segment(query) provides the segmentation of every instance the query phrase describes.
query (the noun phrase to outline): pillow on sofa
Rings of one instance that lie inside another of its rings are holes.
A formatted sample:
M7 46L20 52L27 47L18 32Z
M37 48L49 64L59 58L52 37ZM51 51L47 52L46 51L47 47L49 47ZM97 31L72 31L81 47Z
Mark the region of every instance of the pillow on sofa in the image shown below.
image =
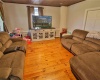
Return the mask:
M86 37L94 38L99 39L100 39L100 32L89 32Z
M3 55L3 54L0 50L0 59Z

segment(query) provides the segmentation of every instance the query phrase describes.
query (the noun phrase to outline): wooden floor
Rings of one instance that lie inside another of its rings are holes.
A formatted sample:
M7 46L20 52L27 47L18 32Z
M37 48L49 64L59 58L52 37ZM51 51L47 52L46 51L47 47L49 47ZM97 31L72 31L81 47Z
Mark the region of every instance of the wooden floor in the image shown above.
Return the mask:
M73 55L68 51L64 48L62 46L60 42L60 39L58 38L54 40L34 42L28 45L26 56L25 63L24 76L24 80L76 80L72 73L70 69L69 61L72 56L73 58Z

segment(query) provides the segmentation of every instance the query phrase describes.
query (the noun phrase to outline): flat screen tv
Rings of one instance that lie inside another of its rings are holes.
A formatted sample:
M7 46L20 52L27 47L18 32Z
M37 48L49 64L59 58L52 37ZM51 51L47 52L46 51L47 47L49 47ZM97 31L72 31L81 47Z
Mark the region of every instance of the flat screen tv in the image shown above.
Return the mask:
M52 26L52 16L36 16L32 15L32 20L33 28L37 28L36 27L44 29L45 28L51 28Z

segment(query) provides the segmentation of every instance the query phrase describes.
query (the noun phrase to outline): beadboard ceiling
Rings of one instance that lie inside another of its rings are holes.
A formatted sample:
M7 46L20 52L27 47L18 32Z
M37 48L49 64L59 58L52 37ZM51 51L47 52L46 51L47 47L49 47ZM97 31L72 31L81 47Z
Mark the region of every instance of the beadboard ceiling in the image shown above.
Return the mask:
M84 0L2 0L3 2L12 3L25 4L31 4L36 5L49 6L53 6L57 7L64 6L69 6L82 1L86 1Z

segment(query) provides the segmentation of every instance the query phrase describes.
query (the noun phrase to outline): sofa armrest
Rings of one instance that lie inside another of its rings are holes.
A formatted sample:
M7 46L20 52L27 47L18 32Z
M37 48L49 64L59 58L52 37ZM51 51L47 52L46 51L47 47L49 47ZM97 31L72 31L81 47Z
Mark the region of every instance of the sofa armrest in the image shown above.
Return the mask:
M22 80L20 78L16 76L10 75L7 80Z
M23 39L21 38L10 38L10 39L12 42L23 41Z
M9 79L0 78L0 80L7 80Z
M7 79L11 72L11 68L0 68L0 80L1 78L6 80Z
M71 35L65 35L61 37L67 39L72 39L74 37Z

